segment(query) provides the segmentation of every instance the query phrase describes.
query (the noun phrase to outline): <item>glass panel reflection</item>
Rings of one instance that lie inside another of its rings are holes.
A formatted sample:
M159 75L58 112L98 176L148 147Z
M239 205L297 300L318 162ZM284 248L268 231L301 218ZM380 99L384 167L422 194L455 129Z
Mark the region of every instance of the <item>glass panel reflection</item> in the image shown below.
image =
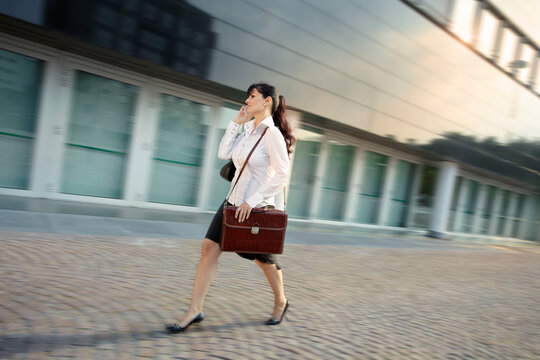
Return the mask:
M318 211L318 218L330 220L343 220L345 201L348 189L349 178L354 157L355 149L353 146L345 145L334 142L330 142L328 150L328 159L322 182L321 193L321 198Z
M131 133L134 107L138 92L138 87L129 84L77 70L72 101L61 186L61 192L65 193L92 196L112 198L122 198L125 164Z
M468 233L472 232L472 228L475 215L476 204L478 198L480 185L477 181L469 180L466 184L467 189L466 192L465 204L463 205L462 212L462 218L461 231Z
M513 216L513 222L512 226L511 237L516 238L520 236L520 228L522 224L524 211L525 201L526 198L524 194L519 194L518 197L517 201L517 205L515 213Z
M171 1L131 0L127 1L89 0L66 1L62 0L47 0L45 25L83 40L146 60L194 75L206 77L209 69L216 34L212 31L212 17L185 1Z
M438 168L430 165L424 165L421 170L419 192L416 201L415 207L415 212L412 217L411 227L422 229L428 229L429 223L431 219L434 200L435 188L438 172Z
M366 152L365 166L363 170L363 176L360 195L359 193L358 200L357 213L354 220L355 222L369 224L374 224L377 222L382 192L384 184L388 161L388 156L369 151Z
M196 203L202 158L208 126L208 120L210 112L210 107L205 105L162 93L158 132L156 138L148 200L154 202L192 206Z
M494 186L488 186L486 191L486 195L485 202L482 208L482 219L480 227L480 234L488 234L490 229L491 222L493 218L495 201L497 192L497 188Z
M308 218L310 215L310 211L312 196L314 189L314 184L321 146L322 136L317 129L304 126L294 132L297 139L294 151L294 161L290 180L288 197L287 202L287 209L289 216L297 218Z
M403 160L398 160L397 165L396 178L394 183L394 187L391 198L389 219L387 225L392 226L402 227L406 226L406 222L409 208L410 208L409 204L411 196L412 187L415 173L416 165Z
M42 77L43 61L0 49L0 187L23 189L28 189L29 183L29 176L35 133L37 109Z
M497 229L496 234L502 236L504 235L508 212L512 193L508 190L504 190L503 192L503 196L500 209L497 218Z

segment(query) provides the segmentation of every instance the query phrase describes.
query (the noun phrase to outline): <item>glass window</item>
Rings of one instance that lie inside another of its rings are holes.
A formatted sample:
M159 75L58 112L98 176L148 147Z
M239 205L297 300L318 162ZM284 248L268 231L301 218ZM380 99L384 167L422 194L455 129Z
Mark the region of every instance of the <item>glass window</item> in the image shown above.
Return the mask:
M358 196L358 202L357 209L354 220L359 223L374 224L377 222L382 192L384 184L388 161L388 156L369 151L366 152L365 166L363 172L363 176L360 194Z
M412 218L412 222L409 226L416 228L425 229L429 228L429 224L433 210L432 209L438 171L438 168L430 165L424 165L422 168L420 178L420 184L418 194L416 201L415 212Z
M328 150L328 155L321 188L321 195L318 212L318 218L332 220L343 220L344 209L348 188L348 183L355 151L354 146L345 145L331 141Z
M478 198L480 185L477 181L469 180L466 184L468 189L467 194L463 208L461 231L466 232L472 232L473 221L474 221L476 203Z
M524 209L526 196L523 194L519 194L517 200L517 204L516 209L513 220L511 236L515 238L516 238L520 235L519 233L519 229L521 225L523 218Z
M392 192L389 217L387 225L392 226L405 227L406 223L414 178L416 165L403 160L397 160L397 167L396 176L394 184L394 188Z
M480 231L481 234L488 234L489 232L493 211L494 213L494 204L497 192L497 188L494 186L488 186L484 205L482 211L482 219Z
M162 93L158 128L152 164L152 170L148 200L154 202L193 206L196 202L198 191L200 172L203 158L203 154L211 107L191 101Z
M38 103L42 78L43 61L0 49L0 177L0 187L23 189L28 189L32 154L34 143Z
M511 193L508 189L503 192L503 197L498 217L497 231L496 234L499 235L503 236L504 235L507 218L509 205L510 203Z
M314 183L316 176L316 171L319 158L322 138L321 132L317 129L303 125L298 129L296 129L295 134L297 141L294 150L294 159L289 188L289 193L287 201L287 209L289 216L297 218L308 218L311 205Z
M134 109L138 91L137 87L121 82L81 71L77 71L75 79L74 92L72 100L61 188L61 192L65 193L92 196L112 198L121 198L123 189L125 165L130 141Z

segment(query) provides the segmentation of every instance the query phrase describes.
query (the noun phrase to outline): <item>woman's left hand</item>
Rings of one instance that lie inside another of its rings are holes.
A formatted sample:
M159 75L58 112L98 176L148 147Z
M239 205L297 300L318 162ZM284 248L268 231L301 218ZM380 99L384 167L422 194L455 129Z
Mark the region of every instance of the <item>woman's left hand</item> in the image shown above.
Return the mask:
M242 222L246 219L248 219L252 209L245 201L244 203L239 206L238 207L235 214L235 218L240 222Z

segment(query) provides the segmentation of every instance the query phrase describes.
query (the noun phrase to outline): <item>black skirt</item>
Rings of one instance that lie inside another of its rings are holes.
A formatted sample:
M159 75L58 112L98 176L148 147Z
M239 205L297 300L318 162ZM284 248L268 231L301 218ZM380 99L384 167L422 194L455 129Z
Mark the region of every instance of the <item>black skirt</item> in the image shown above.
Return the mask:
M222 236L222 227L223 213L224 201L215 214L206 233L205 237L219 244L221 240ZM240 256L246 259L251 260L258 260L263 263L274 264L276 265L277 269L281 269L281 268L277 261L277 256L274 254L262 254L240 253L236 253Z

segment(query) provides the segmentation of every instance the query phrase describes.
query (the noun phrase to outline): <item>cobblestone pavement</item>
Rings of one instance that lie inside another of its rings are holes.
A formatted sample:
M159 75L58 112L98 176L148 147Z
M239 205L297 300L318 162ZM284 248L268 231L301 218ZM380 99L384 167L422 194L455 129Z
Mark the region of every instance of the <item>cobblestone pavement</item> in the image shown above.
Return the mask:
M281 261L284 271L286 293L292 306L283 324L273 327L263 325L273 306L273 297L262 273L255 264L229 253L221 255L219 270L206 302L206 320L183 334L172 336L163 333L163 324L172 320L187 308L201 241L106 236L44 234L0 232L0 359L130 359L139 358L162 359L500 359L540 359L540 251L538 246L504 246L482 245L439 250L366 248L354 246L287 245Z

